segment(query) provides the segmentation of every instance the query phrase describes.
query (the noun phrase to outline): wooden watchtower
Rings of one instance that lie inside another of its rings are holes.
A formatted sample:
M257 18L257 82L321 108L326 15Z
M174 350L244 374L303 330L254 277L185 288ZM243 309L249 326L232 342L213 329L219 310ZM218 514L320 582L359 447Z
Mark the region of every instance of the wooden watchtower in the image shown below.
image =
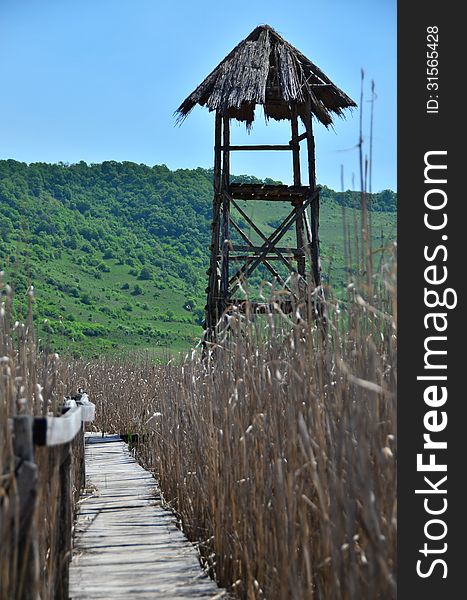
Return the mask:
M207 292L206 325L208 337L212 337L221 316L228 307L239 303L235 296L242 279L247 279L261 263L291 295L306 295L296 300L303 301L307 296L307 288L321 285L319 249L319 189L316 185L315 162L315 146L312 125L312 116L327 127L332 123L332 114L342 115L342 110L357 105L315 65L269 26L263 25L254 29L250 35L237 45L178 108L179 119L184 119L197 103L215 112L214 189L212 230L210 250L211 254ZM292 154L293 185L234 184L230 180L230 153L237 151L265 151L288 151ZM230 144L230 119L245 122L248 129L253 125L256 105L261 105L267 119L289 120L291 124L291 140L282 145L260 145L236 146ZM290 212L270 236L262 232L238 203L239 200L281 202L290 204ZM293 292L273 264L274 260L286 266L288 273L297 273L300 285ZM235 221L230 212L233 206L263 243L258 247ZM307 173L303 182L301 172L300 143L306 141ZM286 248L280 243L288 231L295 230L296 247ZM264 305L250 303L251 310L260 312L267 309ZM231 239L234 229L244 244L233 244ZM288 300L283 302L282 311L290 312L292 303ZM300 133L299 120L305 129Z

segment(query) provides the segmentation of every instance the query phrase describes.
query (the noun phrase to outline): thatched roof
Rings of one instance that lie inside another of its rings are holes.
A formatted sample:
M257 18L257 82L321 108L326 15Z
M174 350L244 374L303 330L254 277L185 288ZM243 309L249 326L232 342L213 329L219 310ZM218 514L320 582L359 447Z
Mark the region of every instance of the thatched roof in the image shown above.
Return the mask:
M179 120L183 120L197 104L205 106L211 111L219 111L221 115L245 122L250 127L254 119L254 111L257 104L263 105L266 117L278 120L291 118L291 103L296 102L298 113L304 120L308 112L308 106L319 121L328 127L332 122L332 114L342 115L343 109L356 106L355 102L341 90L314 64L268 25L261 25L254 29L251 34L233 49L228 55L185 100L176 111Z

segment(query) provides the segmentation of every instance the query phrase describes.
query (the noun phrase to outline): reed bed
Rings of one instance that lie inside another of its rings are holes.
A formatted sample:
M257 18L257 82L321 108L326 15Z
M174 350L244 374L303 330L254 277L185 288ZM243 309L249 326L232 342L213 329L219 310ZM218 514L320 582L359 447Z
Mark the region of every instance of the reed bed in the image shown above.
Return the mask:
M32 319L33 289L29 289L26 318L14 320L13 297L11 289L3 283L0 273L0 512L0 599L40 598L46 600L65 597L66 585L63 575L63 562L69 560L68 552L63 549L60 526L63 519L59 473L61 458L59 448L36 448L34 459L37 466L37 483L31 534L24 539L20 517L20 501L16 473L19 463L14 454L14 442L11 418L17 415L30 415L57 414L57 407L62 404L65 388L60 376L60 363L57 355L38 352ZM74 499L77 500L82 474L80 470L80 446L72 447L72 478L74 482Z
M176 513L187 536L198 544L206 567L220 584L231 589L241 598L296 599L396 598L396 377L395 260L387 256L367 287L361 280L349 285L345 299L328 299L326 306L328 322L326 336L314 320L307 319L305 306L297 306L295 318L275 314L253 319L238 315L232 316L211 360L203 360L197 351L180 363L159 366L140 358L132 363L106 361L70 363L71 374L90 389L99 415L96 426L106 431L138 435L137 456L159 479L165 501Z

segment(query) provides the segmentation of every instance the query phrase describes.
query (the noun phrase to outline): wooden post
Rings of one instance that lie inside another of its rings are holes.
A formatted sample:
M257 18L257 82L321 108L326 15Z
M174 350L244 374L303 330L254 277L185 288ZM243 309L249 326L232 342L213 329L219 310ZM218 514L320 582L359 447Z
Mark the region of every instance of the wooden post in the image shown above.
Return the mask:
M298 140L298 117L296 104L294 101L291 105L291 127L292 139L291 141L293 157L293 180L295 186L301 186L300 157L300 146ZM304 220L302 215L296 220L296 229L297 249L301 252L297 256L297 270L300 276L305 280L304 228ZM294 205L297 208L303 204L303 200Z
M78 500L80 491L86 487L85 451L85 423L83 422L81 427L81 431L76 437L74 441L73 456L73 463L74 467L73 480L76 487L76 493L77 495L76 500ZM76 470L78 472L79 480L76 474Z
M222 181L221 185L222 191L222 250L221 273L221 282L220 286L221 296L219 310L221 312L225 309L228 303L229 295L229 251L230 235L229 231L230 211L229 187L230 181L230 129L229 116L223 117L223 150L222 173Z
M58 586L55 593L56 600L68 600L69 580L69 564L71 560L72 542L73 506L73 492L71 468L72 464L71 447L71 443L69 442L61 447L59 474L60 481L59 528L58 550L59 570L60 574L56 581Z
M319 251L319 197L318 195L311 205L311 250L312 270L315 286L321 286L321 271ZM311 111L309 111L305 120L305 125L307 137L308 170L309 176L309 183L312 194L316 188L315 152L315 145L312 127L312 120Z
M14 432L14 452L19 462L16 472L16 482L19 499L19 529L18 552L16 583L16 600L36 600L36 594L39 578L38 537L34 522L37 494L38 470L34 460L34 453L32 429L33 417L27 415L15 416L13 420Z
M314 314L317 320L320 325L322 341L326 344L327 336L327 314L323 290L321 286L321 267L319 243L319 213L320 205L318 192L315 199L311 204L311 242L310 246L311 264L311 268L315 285L318 289L318 295L316 298ZM316 188L316 173L315 144L312 126L312 117L310 108L308 108L305 124L307 139L308 168L309 174L309 183L312 193Z
M207 291L206 318L206 329L207 341L212 341L215 336L215 329L218 319L219 278L218 273L219 240L220 228L220 210L222 198L221 191L221 154L222 132L222 116L216 111L215 124L214 170L214 189L212 226L210 251L211 253L210 266L208 271L209 279Z
M301 185L300 158L300 146L298 140L299 136L298 131L298 117L296 104L294 101L291 105L291 129L292 137L291 142L293 162L293 173L294 185L299 186Z

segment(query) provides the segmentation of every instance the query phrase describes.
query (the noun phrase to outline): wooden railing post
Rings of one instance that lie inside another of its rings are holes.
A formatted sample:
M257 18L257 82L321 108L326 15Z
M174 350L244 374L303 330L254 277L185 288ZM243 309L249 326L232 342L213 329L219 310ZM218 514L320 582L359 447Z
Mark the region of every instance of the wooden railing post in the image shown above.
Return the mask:
M16 482L20 508L19 513L19 529L17 575L16 580L17 600L36 600L35 591L37 587L39 577L38 546L38 538L34 522L37 493L38 470L34 460L34 451L32 431L33 417L26 415L14 417L14 453L17 458L16 477Z
M69 566L72 556L73 523L75 502L79 497L80 490L85 483L84 423L94 421L95 405L89 402L71 408L60 417L47 416L37 417L22 415L13 417L13 448L16 459L15 466L15 506L19 505L14 518L15 554L12 561L12 600L69 600ZM39 462L42 472L39 486L38 467L35 461L34 446L44 447ZM45 502L50 499L54 504L41 512L38 502ZM42 539L46 540L47 557L39 554ZM51 514L51 523L38 522L49 510Z
M69 564L71 560L72 542L73 504L72 466L71 443L69 442L62 446L61 451L61 462L59 470L60 484L60 503L59 508L60 514L59 527L58 554L60 562L60 574L58 578L58 586L55 597L58 600L68 600L69 580Z
M85 424L83 421L81 429L81 433L78 436L79 454L79 458L80 462L79 467L78 466L80 473L79 490L86 488L86 480L85 457Z

